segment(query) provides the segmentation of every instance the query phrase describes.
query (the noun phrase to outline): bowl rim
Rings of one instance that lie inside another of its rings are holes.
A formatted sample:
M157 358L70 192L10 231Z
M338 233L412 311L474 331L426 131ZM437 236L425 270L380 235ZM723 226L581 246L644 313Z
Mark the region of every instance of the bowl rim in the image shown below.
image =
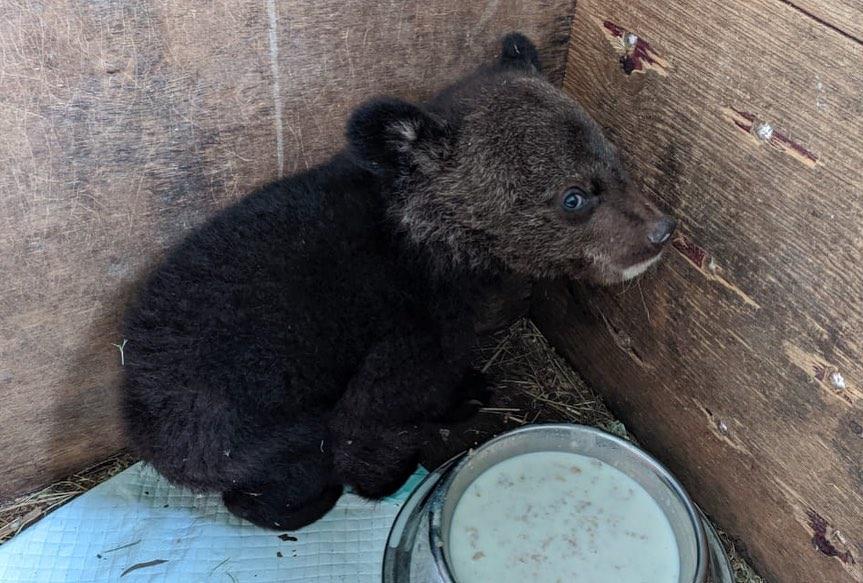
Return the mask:
M445 583L458 583L454 578L444 548L446 543L443 531L443 509L447 494L455 478L476 454L505 440L516 438L525 434L537 432L559 431L574 432L593 436L610 442L648 463L652 469L670 489L683 505L686 511L696 544L695 571L692 583L702 583L706 581L709 553L705 531L700 512L676 477L658 460L643 449L629 441L595 427L570 423L539 423L528 425L500 434L473 450L467 452L448 472L443 481L435 489L430 501L429 542L438 576Z

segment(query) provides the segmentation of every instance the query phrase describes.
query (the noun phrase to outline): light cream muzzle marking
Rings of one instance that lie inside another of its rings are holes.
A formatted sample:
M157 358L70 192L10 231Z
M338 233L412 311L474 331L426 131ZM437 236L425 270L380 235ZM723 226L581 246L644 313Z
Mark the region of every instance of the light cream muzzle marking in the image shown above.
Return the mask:
M621 271L621 276L623 281L627 281L636 277L642 274L659 261L663 253L661 252L649 259L631 266Z

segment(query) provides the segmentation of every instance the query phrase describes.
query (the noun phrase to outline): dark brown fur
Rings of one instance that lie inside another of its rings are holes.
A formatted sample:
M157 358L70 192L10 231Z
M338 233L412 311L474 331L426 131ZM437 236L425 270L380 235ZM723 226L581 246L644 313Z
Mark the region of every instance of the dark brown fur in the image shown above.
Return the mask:
M482 376L469 367L475 306L507 271L535 277L566 275L613 283L633 274L632 266L657 257L667 237L655 245L648 236L669 234L673 226L631 188L613 150L592 120L571 100L540 77L536 49L524 36L508 36L500 60L420 106L391 98L361 106L348 121L348 149L322 166L267 186L219 214L180 244L144 285L126 317L124 416L131 447L172 481L197 489L221 491L229 510L264 527L293 530L316 519L332 507L346 484L371 499L390 493L416 468L417 424L470 412L465 403L485 392ZM575 186L582 195L579 213L564 208Z
M599 127L572 99L537 75L518 69L505 72L484 72L456 86L428 104L428 111L444 125L458 130L415 147L416 168L400 187L411 196L398 200L391 210L418 244L438 247L446 262L454 260L470 266L504 265L508 269L535 277L571 276L605 284L623 281L625 269L656 256L661 248L648 242L648 235L664 216L631 184L614 148L604 137ZM569 217L560 211L560 195L573 184L598 194L601 202L590 217Z

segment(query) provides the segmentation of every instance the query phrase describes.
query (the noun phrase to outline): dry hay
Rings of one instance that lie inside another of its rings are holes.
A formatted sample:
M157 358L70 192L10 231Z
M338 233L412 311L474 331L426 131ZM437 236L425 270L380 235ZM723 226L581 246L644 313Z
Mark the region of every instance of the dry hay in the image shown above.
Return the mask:
M127 468L136 461L130 454L120 453L110 458L52 484L38 491L12 500L5 504L0 505L0 545L43 516Z
M503 402L512 401L519 407L493 407L482 409L484 413L499 412L511 421L521 424L537 422L566 421L599 427L623 437L629 437L624 427L612 415L605 405L585 384L579 375L550 346L542 334L530 320L520 320L508 329L488 338L478 347L476 361L481 370L489 375L495 385L495 393L502 396Z

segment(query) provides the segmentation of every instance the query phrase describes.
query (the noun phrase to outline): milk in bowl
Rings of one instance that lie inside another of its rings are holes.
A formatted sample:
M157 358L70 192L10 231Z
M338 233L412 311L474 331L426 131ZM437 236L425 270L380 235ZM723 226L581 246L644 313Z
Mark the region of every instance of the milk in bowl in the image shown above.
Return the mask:
M456 583L679 583L680 559L675 535L667 517L655 500L639 483L619 470L596 458L564 451L538 451L514 456L492 465L470 483L457 502L449 527L448 550L450 567Z

